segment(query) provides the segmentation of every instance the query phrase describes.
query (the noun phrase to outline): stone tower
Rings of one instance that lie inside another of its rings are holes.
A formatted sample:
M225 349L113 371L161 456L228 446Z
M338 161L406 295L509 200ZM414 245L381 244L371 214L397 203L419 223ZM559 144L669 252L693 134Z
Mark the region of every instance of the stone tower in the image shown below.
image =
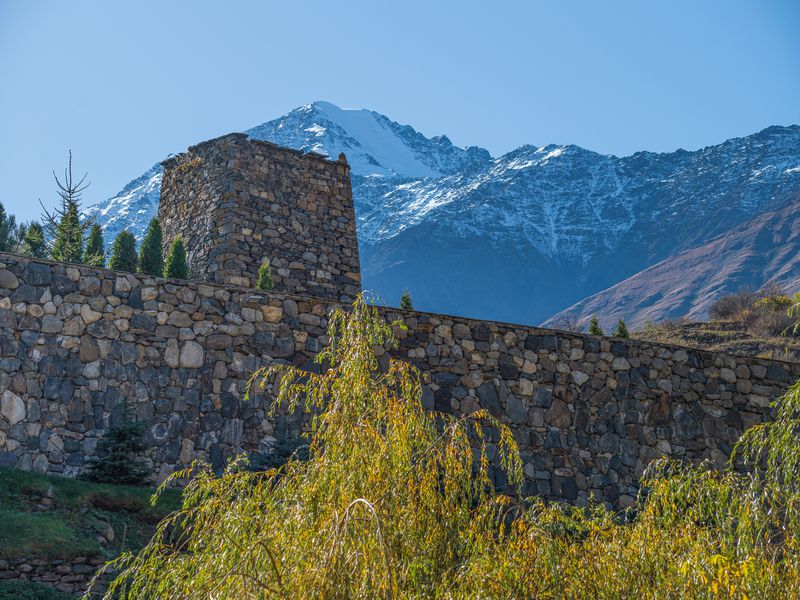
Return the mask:
M359 257L349 167L342 154L336 162L314 153L305 153L248 138L246 134L231 134L190 147L188 151L165 161L158 215L164 232L165 249L178 234L185 240L191 279L254 288L262 261L270 261L274 290L345 301L352 299L361 289Z

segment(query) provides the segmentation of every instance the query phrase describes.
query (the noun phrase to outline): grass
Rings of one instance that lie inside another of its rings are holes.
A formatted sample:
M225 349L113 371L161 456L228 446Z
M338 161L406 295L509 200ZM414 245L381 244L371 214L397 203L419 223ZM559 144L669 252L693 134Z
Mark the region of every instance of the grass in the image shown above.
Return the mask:
M180 497L177 490L167 490L154 507L149 504L154 489L93 483L61 477L1 468L0 473L0 558L15 558L19 557L66 560L80 556L113 558L125 550L138 549L146 544L158 522L179 507ZM46 512L35 512L36 498L43 496L48 490L52 490L53 506ZM100 544L95 536L109 525L114 529L113 542Z

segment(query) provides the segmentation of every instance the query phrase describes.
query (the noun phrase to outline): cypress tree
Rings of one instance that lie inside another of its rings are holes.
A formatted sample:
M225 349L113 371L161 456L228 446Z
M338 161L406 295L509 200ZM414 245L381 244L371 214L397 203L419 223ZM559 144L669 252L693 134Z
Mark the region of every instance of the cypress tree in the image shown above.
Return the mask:
M184 244L181 237L177 237L172 243L166 260L164 276L168 278L187 279L188 275L188 268L186 260L186 254Z
M616 327L612 333L613 336L619 338L629 338L629 333L626 325L624 320L620 319Z
M102 229L99 224L93 224L87 242L83 262L91 266L104 267L105 263L104 243L103 240Z
M162 247L163 241L163 235L158 218L153 218L150 222L144 239L140 248L139 263L139 269L142 273L159 277L162 277L164 273L164 264Z
M400 304L400 308L404 310L413 310L413 303L412 298L408 290L404 290L404 291L401 297Z
M605 334L600 326L598 319L596 315L593 315L590 321L589 330L589 334L594 335L599 335L601 336Z
M78 212L78 206L76 202L69 200L66 203L66 209L58 224L51 252L51 259L59 261L77 263L82 262L83 254L83 233L84 229L81 224Z
M137 256L135 246L135 239L132 233L126 230L122 230L117 236L114 242L111 259L109 265L111 269L128 272L132 273L136 271L137 263Z
M271 274L271 269L270 265L268 261L264 261L259 268L259 272L258 279L256 284L256 288L262 290L271 290L273 285Z
M20 252L22 255L36 258L46 258L48 253L45 240L43 227L38 223L32 222L25 226L25 232L20 245Z

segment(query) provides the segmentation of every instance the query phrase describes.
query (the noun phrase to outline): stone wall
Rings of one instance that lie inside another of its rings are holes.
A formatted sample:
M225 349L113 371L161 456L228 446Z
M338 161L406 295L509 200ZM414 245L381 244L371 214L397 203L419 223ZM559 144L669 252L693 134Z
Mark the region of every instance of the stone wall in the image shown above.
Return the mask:
M34 581L47 585L65 593L85 594L92 579L105 563L106 559L102 557L79 557L68 560L30 558L25 556L8 559L0 559L0 581ZM100 592L106 588L105 581L100 581L95 587L94 592ZM92 597L100 595L96 593Z
M245 383L255 368L275 359L306 366L325 343L326 316L335 302L317 298L155 278L0 254L0 465L71 475L79 473L106 427L122 419L125 402L132 404L137 418L148 424L148 459L159 479L197 457L218 467L238 451L267 451L275 440L295 432L300 424L287 417L265 420L266 397L242 401ZM613 505L630 504L645 464L661 454L722 462L742 430L769 417L769 403L800 375L800 365L726 355L631 340L618 340L509 324L386 309L387 318L404 318L409 330L401 335L398 355L420 367L426 383L423 401L428 408L464 414L483 406L509 424L523 452L526 493L581 503L593 493Z
M250 139L244 134L232 134L194 146L186 152L165 161L159 211L166 247L180 234L186 242L191 279L254 287L261 262L270 261L275 291L306 294L338 300L351 300L360 290L360 269L349 168L344 157L335 161Z

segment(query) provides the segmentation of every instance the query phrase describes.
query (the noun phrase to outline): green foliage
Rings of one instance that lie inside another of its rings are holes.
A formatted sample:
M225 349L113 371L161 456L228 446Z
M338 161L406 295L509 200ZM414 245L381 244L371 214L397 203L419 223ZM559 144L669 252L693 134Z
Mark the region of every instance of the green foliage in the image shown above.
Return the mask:
M16 221L14 215L7 214L1 202L0 204L0 251L5 252L11 252L15 251L15 239Z
M177 237L172 243L166 261L164 276L168 278L183 279L188 279L188 268L186 260L186 253L184 244L181 237Z
M272 289L273 284L272 280L271 267L268 261L264 261L260 267L256 287L258 289L267 291Z
M83 261L85 264L98 267L105 267L105 254L102 229L99 224L93 224L88 238Z
M144 239L140 248L139 261L139 266L140 272L158 277L162 277L164 273L164 265L162 245L163 245L163 235L159 220L153 217L150 222Z
M65 560L80 556L115 556L124 548L141 548L153 534L154 524L179 506L180 498L178 490L166 490L156 505L149 504L153 489L93 483L87 481L4 468L0 468L0 558L22 557ZM97 527L101 522L111 524L116 534L113 543L100 545L95 538ZM43 496L49 489L54 503L51 510L44 512L32 511L32 496Z
M31 581L2 581L0 584L0 600L74 600L75 596L65 592L61 592L48 585L42 583Z
M151 474L148 468L143 465L140 455L146 448L144 441L145 428L142 423L133 421L128 414L125 420L119 425L109 428L97 445L94 458L90 461L86 475L86 479L100 483L112 483L126 485L143 485L147 484Z
M404 290L404 291L401 297L400 304L400 308L404 310L413 310L413 303L411 295L408 290Z
M80 263L83 257L83 228L80 221L78 211L78 205L72 201L68 201L66 205L66 209L58 225L51 252L51 259L65 262Z
M273 365L253 374L247 395L267 391L277 397L270 410L303 408L312 416L308 461L290 459L279 468L253 474L231 465L220 477L199 466L173 476L188 479L181 510L164 521L148 546L139 553L125 555L114 565L122 570L107 594L108 598L550 598L578 599L659 598L798 598L800 582L800 382L776 406L776 420L750 429L737 445L727 469L660 458L648 467L635 509L620 516L593 502L582 509L534 499L519 504L492 491L485 431L492 431L493 448L513 487L521 480L521 461L511 432L484 410L460 418L423 411L419 371L392 358L381 369L375 349L395 345L391 327L359 297L349 314L336 310L329 324L330 345L318 356L324 372L310 373L291 366Z
M122 230L117 236L114 242L111 259L109 265L111 269L133 273L136 272L138 260L135 247L135 236L126 230Z
M43 227L38 223L32 222L23 226L25 232L22 236L19 251L21 255L37 258L45 258L49 255L45 239Z
M612 337L623 338L630 338L629 332L625 323L621 318L618 323L612 332Z
M593 315L590 321L589 330L589 334L601 336L605 334L599 324L598 317L595 315Z

